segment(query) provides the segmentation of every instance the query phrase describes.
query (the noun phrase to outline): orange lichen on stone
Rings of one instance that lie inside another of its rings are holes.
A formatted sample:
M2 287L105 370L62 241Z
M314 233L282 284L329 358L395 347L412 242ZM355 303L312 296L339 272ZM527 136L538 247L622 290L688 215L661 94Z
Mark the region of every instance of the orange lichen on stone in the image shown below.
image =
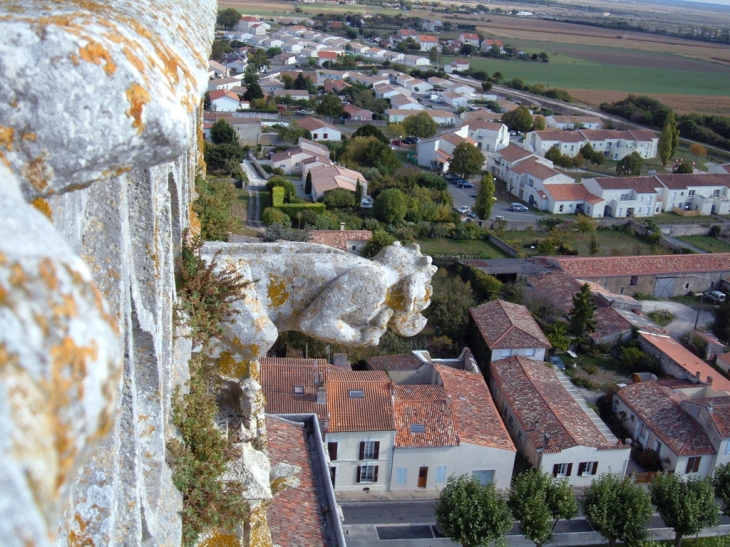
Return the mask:
M193 209L192 202L189 207L188 222L191 236L199 236L201 232L201 223L199 218L197 214Z
M52 176L52 170L46 163L47 152L29 161L22 167L21 172L22 176L27 179L36 191L41 192L45 191L49 185L49 181Z
M8 292L1 284L0 286L0 306L6 307L9 305Z
M23 132L21 136L21 140L34 142L38 139L36 133L32 132Z
M200 547L241 547L242 545L241 539L234 534L215 531L210 537L200 544Z
M41 260L39 268L39 273L40 277L44 282L50 291L56 291L58 287L58 281L56 269L52 260L46 257Z
M41 198L35 198L31 203L31 205L46 216L50 220L52 220L52 209L49 203L45 199Z
M98 65L100 65L103 60L104 62L104 70L108 76L113 75L116 71L117 66L108 50L97 42L91 41L85 46L79 49L79 56L85 61Z
M122 51L128 60L138 71L143 72L145 71L145 65L139 57L133 53L131 49L127 47L123 47Z
M10 275L8 280L13 287L18 288L23 288L27 281L27 277L25 272L22 267L19 263L16 262L11 265L10 270Z
M271 273L269 277L268 294L269 299L272 306L277 307L283 305L288 300L290 295L286 288L286 284L284 280L275 274Z
M14 128L0 125L0 147L2 147L9 151L13 151Z
M218 362L218 371L221 376L232 378L244 378L249 377L251 369L251 362L246 360L238 359L230 352L221 352Z
M126 95L131 107L126 112L127 115L132 117L134 121L132 125L137 129L138 133L142 133L144 129L144 124L142 121L142 114L145 105L150 102L151 97L148 91L138 84L134 83L127 90Z

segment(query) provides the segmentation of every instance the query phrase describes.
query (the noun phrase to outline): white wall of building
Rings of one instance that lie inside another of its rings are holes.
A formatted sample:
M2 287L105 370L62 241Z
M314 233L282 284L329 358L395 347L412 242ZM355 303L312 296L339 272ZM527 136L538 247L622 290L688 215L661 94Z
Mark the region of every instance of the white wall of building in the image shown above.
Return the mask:
M328 431L325 435L325 443L337 442L337 460L331 460L330 466L335 468L335 490L344 491L362 490L364 487L373 490L383 491L388 489L390 480L394 437L394 431L373 431L371 432L340 432L332 433ZM360 443L364 441L379 441L379 456L377 460L370 459L366 460L359 460ZM378 482L357 482L357 467L367 465L373 465L378 466Z

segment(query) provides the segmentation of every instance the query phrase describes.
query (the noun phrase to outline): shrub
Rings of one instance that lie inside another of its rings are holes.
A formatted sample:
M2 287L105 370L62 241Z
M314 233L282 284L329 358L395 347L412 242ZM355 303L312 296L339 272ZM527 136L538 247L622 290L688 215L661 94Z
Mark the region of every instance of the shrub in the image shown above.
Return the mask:
M195 187L199 198L193 203L193 210L197 215L200 221L201 229L200 235L202 239L216 241L227 241L229 232L233 231L240 226L239 220L233 216L231 211L235 196L233 187L229 183L208 180L201 176L196 177Z
M287 227L291 227L291 221L290 217L278 209L269 207L264 210L262 216L262 220L265 225L270 226L274 224L278 224Z
M352 208L356 206L355 194L348 190L342 188L338 188L325 192L323 203L326 207L333 208Z

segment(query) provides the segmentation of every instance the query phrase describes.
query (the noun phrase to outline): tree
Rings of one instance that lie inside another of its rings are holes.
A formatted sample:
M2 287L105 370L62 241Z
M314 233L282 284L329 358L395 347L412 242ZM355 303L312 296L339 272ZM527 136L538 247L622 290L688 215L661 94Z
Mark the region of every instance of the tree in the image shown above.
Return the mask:
M614 547L617 541L630 544L634 544L644 539L647 535L646 526L653 513L650 496L641 485L635 484L628 477L624 477L619 474L606 473L593 480L591 484L585 492L582 505L585 516L595 530L608 540L609 547Z
M676 168L676 169L672 171L677 174L692 174L694 171L694 169L690 162L681 162Z
M236 26L236 25L241 18L241 14L236 10L232 8L228 8L219 12L217 18L216 23L226 29L229 30Z
M243 99L246 101L252 102L257 99L261 99L264 98L264 94L258 82L258 77L254 75L254 77L246 81L246 91L243 96Z
M515 519L519 521L520 530L525 537L535 543L536 547L540 547L552 540L552 532L560 519L571 519L577 515L577 503L567 479L558 480L551 475L536 469L531 469L515 476L509 495L509 506Z
M441 492L435 511L436 519L440 529L444 534L465 547L475 547L487 545L493 541L503 539L512 526L512 517L503 494L496 489L494 483L483 485L474 477L462 475L449 477L445 487Z
M409 197L403 192L396 188L391 188L380 193L376 199L374 205L374 212L376 217L383 222L390 224L398 221L403 220L408 209L409 203Z
M715 500L715 492L709 479L698 479L692 476L684 477L677 474L668 474L664 473L657 476L649 486L652 502L667 526L675 531L674 546L680 547L683 536L696 534L704 528L717 525L719 521L720 507Z
M389 139L383 133L379 128L374 125L368 124L363 125L354 132L352 136L353 138L358 137L375 137L379 140L387 145L389 143Z
M459 277L447 279L439 291L434 292L431 305L428 309L428 316L433 318L439 327L442 334L454 339L463 339L468 324L469 308L476 304L470 282L464 282Z
M725 515L730 515L730 464L725 464L716 467L712 479L712 483L715 490L715 495L723 502L723 511Z
M349 190L342 188L337 188L326 192L325 191L323 202L328 208L336 209L337 208L352 208L356 206L355 194Z
M483 81L481 85L483 92L487 93L488 92L492 90L493 86L492 82L488 81Z
M694 155L696 161L700 157L707 157L707 151L706 147L698 143L691 143L689 147L689 151Z
M395 238L383 230L375 230L373 233L371 238L365 246L362 252L364 257L371 258L378 254L384 247L391 245L395 242Z
M573 307L570 313L570 329L573 334L579 337L583 337L585 333L595 332L595 322L593 318L596 308L588 283L584 283L578 292L573 296Z
M311 171L308 171L307 174L305 184L304 193L308 195L312 195L312 180Z
M546 120L543 115L539 115L534 118L534 119L532 130L542 130L546 129Z
M618 176L640 176L643 163L643 158L636 150L619 161L616 167L616 172Z
M490 172L482 176L481 184L475 202L475 206L474 210L480 219L486 219L490 216L493 203L493 199L495 188L493 176Z
M305 78L303 72L299 72L296 79L293 82L293 89L298 90L308 90L311 82L310 78Z
M388 175L403 165L388 144L384 143L375 137L356 137L349 140L343 153L339 156L339 160L343 163L351 163L358 166L375 167L384 175Z
M449 165L449 170L455 173L460 174L466 179L473 175L480 172L485 162L485 158L479 148L467 142L463 142L456 146L453 152L451 161Z
M582 238L587 232L595 230L596 226L596 221L586 215L582 214L578 214L574 225L577 231L581 233Z
M356 207L360 207L363 198L364 190L362 183L361 183L359 177L356 184L355 197L355 205Z
M225 118L220 118L211 126L210 133L211 139L214 144L238 144L239 142L237 133L230 123Z
M438 127L437 123L433 119L425 110L415 115L409 116L403 120L402 125L406 130L406 134L421 138L428 138L434 136Z
M567 336L568 330L568 325L561 321L555 321L549 325L545 332L547 339L555 350L567 351L570 344L570 340Z
M600 251L600 247L595 235L593 234L591 237L589 244L589 253L591 256L595 256Z
M344 111L340 98L334 95L325 94L319 98L315 110L318 114L335 118L337 118L343 115Z
M522 105L517 108L509 112L503 113L501 121L512 131L525 132L530 131L533 125L533 121L532 114L526 106Z
M670 112L667 116L659 138L657 150L662 166L666 166L670 159L676 154L678 147L678 140L679 132L675 116L673 112Z
M384 127L383 131L390 139L394 139L399 138L407 134L407 132L405 128L402 124L398 123L399 124L390 124Z

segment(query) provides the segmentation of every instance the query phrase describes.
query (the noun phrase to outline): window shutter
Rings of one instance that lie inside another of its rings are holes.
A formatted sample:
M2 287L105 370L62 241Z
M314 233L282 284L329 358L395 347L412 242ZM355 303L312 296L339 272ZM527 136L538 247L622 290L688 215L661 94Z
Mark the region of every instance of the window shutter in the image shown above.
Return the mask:
M378 480L378 474L379 466L374 466L374 473L373 482L377 482Z
M591 473L593 475L597 474L598 462L593 462L593 467Z
M569 477L571 476L572 468L572 463L569 463L567 467L567 469L566 476Z
M556 477L558 476L559 469L559 465L557 464L555 464L553 468L553 476Z
M361 466L357 466L356 475L356 483L360 483L361 471Z
M329 456L331 461L337 460L338 444L337 442L329 442L328 444L328 448Z
M583 474L586 470L587 463L582 462L582 463L579 464L578 471L578 476L582 476Z
M379 457L379 447L380 443L379 441L375 441L374 446L374 454L373 459L376 459L376 461Z
M360 442L359 451L359 460L364 460L365 442Z

